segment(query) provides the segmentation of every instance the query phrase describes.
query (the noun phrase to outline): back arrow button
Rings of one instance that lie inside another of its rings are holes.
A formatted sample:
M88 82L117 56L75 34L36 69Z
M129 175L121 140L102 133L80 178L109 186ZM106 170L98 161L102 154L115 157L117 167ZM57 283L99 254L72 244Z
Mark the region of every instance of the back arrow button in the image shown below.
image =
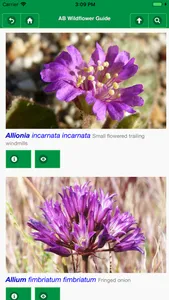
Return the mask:
M13 18L12 16L8 18L8 23L11 25L15 24L16 20L14 16Z

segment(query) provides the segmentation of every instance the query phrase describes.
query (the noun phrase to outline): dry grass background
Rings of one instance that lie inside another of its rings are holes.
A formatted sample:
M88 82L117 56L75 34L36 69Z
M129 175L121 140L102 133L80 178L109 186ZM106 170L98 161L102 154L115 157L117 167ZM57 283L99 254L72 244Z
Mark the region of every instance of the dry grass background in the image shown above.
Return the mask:
M142 229L146 237L145 252L145 257L139 253L134 251L123 253L112 253L112 272L141 273L161 273L166 272L166 197L165 193L166 189L166 183L165 178L138 178L134 177L126 178L73 178L31 177L26 180L23 178L7 178L6 186L7 198L7 216L6 220L7 230L6 240L7 272L35 272L39 273L48 272L72 272L71 258L62 259L54 254L44 252L45 245L40 242L33 241L29 234L30 230L26 224L29 217L41 218L41 211L38 209L42 202L42 198L33 190L28 181L30 181L43 198L48 198L58 199L58 193L64 185L71 185L75 183L83 183L88 179L95 188L101 187L105 192L113 193L117 193L116 202L122 211L130 211L135 217ZM90 258L90 272L109 272L110 259L108 253L98 255L94 260Z

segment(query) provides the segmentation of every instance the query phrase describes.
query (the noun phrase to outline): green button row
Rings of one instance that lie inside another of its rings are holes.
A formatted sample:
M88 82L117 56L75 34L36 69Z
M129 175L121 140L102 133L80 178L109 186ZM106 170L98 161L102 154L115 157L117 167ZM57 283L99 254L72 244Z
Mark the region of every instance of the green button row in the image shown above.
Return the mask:
M15 288L9 287L11 288L6 288L6 300L31 300L31 288ZM35 288L35 300L60 300L60 288L45 288L39 287L41 288Z
M135 28L166 28L167 26L167 14L163 13L156 14L152 13L146 14L147 13L142 13L138 14L132 13L130 16L130 27Z
M35 150L35 168L60 168L60 150ZM6 168L31 168L31 150L7 150L6 153Z
M27 28L35 28L39 27L39 14L37 13L25 14L27 13L18 14L20 13L8 14L6 13L2 15L2 27L7 28L20 28L18 27Z

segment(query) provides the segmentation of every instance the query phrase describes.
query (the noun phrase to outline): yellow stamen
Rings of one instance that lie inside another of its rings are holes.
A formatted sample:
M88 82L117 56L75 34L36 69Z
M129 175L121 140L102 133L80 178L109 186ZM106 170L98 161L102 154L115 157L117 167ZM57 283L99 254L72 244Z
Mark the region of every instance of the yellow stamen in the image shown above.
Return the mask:
M89 75L88 78L89 81L94 81L95 77L91 75Z
M99 60L97 61L98 65L101 65L101 61Z
M101 65L97 67L97 70L100 71L104 70L104 66L101 66Z
M113 83L113 87L115 90L119 88L119 84L115 82Z
M91 72L95 69L93 68L95 67L91 66L88 68L90 73Z
M97 87L101 88L101 86L102 88L104 84L100 82L97 82Z
M115 94L114 90L110 89L109 91L109 95L113 96Z
M114 76L116 78L120 75L117 73L115 73Z
M77 86L79 87L81 85L82 81L82 77L83 76L79 75L77 81Z
M107 79L110 79L111 77L110 73L106 73L105 76Z
M109 67L109 62L105 61L103 64L104 67Z
M94 68L95 67L91 66L87 68L84 68L84 71L88 73L92 72L94 69Z
M77 84L78 87L85 81L86 77L84 76L79 75L78 77Z
M119 92L117 95L117 98L120 98L121 96L121 94Z

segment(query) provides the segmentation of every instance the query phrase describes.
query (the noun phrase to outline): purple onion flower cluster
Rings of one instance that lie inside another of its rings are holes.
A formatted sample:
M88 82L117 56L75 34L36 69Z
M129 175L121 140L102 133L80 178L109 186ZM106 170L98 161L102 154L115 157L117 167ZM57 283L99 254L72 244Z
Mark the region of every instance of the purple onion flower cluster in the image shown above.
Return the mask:
M138 70L138 67L135 63L135 58L130 58L130 54L124 50L120 52L118 46L110 46L106 54L100 45L96 42L96 48L92 54L89 63L86 63L83 59L80 52L73 46L68 46L66 51L61 52L57 57L54 62L44 65L44 68L41 72L41 77L44 82L49 83L45 90L47 92L56 92L57 100L69 102L78 99L82 101L81 99L85 99L87 105L92 107L93 114L96 114L98 120L104 120L107 112L113 120L122 120L125 112L132 114L136 112L133 107L138 106L142 106L144 103L143 99L139 96L143 91L143 84L138 84L125 88L121 87L121 83L127 80L136 74Z
M144 253L143 249L141 247L145 240L144 236L137 224L133 216L128 212L121 212L118 207L114 207L114 195L105 194L101 188L99 191L93 190L89 183L85 183L84 185L76 185L63 188L62 193L59 200L55 202L52 200L46 200L41 209L43 213L43 221L40 221L30 218L27 225L33 229L31 234L36 241L40 241L48 246L45 250L56 254L65 257L75 254L85 256L93 255L98 252L107 251L122 252L135 250Z

